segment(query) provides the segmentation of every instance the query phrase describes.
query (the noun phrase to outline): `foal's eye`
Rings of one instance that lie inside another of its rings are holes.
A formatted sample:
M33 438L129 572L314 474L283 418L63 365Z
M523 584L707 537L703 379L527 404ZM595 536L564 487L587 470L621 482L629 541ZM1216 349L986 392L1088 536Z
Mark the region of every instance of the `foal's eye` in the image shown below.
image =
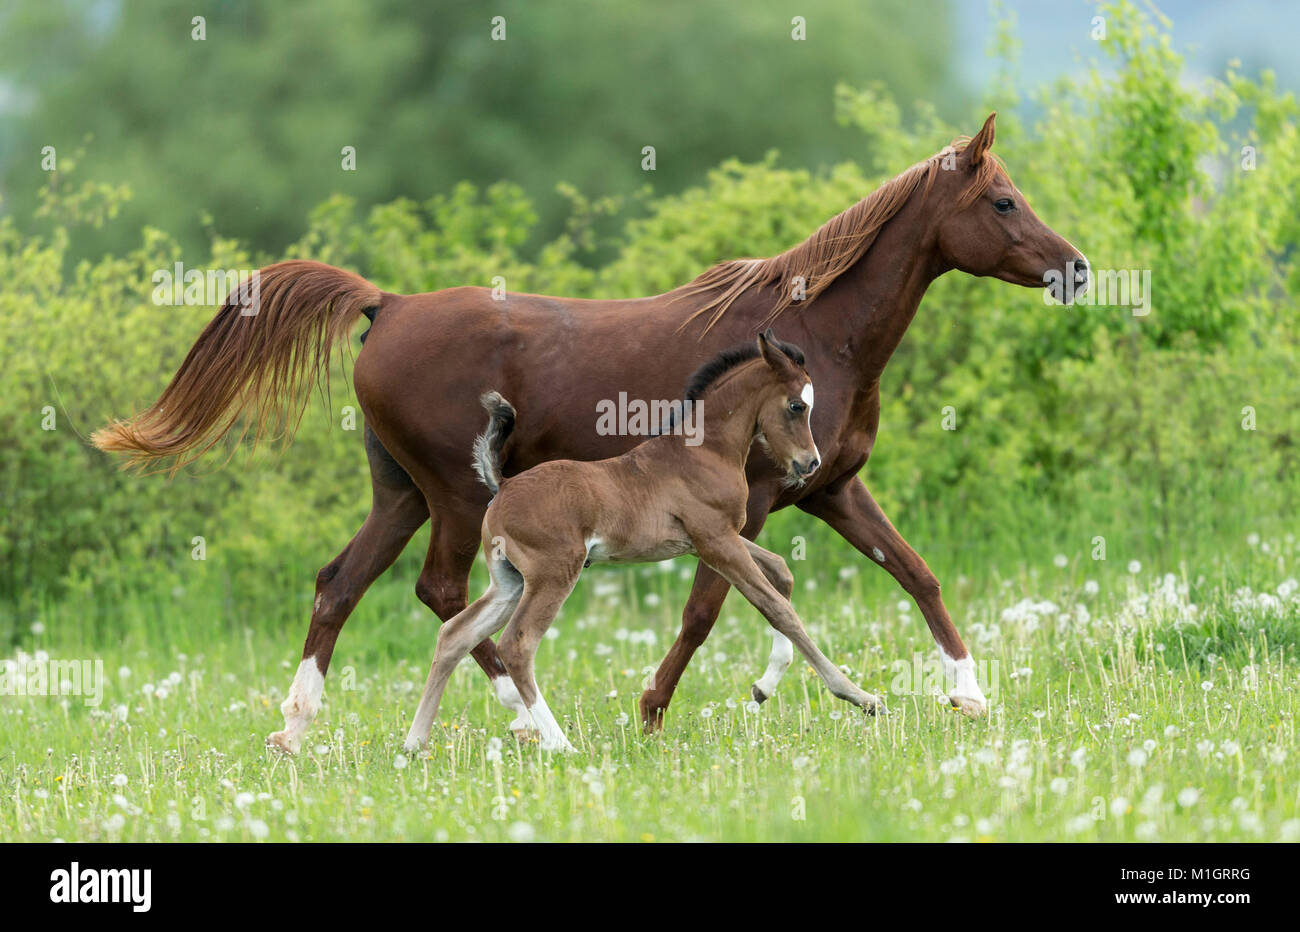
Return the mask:
M807 406L800 401L790 401L788 407L791 413L798 414L803 412Z
M1015 209L1015 202L1010 198L1001 198L994 202L995 210L1003 214L1009 213Z

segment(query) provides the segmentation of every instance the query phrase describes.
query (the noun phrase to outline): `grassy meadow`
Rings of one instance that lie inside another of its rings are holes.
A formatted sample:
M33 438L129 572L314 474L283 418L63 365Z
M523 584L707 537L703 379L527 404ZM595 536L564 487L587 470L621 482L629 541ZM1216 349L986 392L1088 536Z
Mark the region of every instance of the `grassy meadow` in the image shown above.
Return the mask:
M0 225L0 342L5 348L0 441L0 839L28 841L427 840L1300 841L1300 522L1300 104L1262 64L1229 60L1213 76L1183 63L1184 34L1151 7L1120 0L1060 18L1062 49L1103 22L1074 75L1036 88L1019 79L1014 22L1000 18L991 83L961 107L924 77L885 85L855 66L881 30L859 7L843 28L812 15L808 41L788 41L790 15L752 11L753 40L727 6L727 27L694 29L694 38L760 49L766 79L799 91L778 102L736 77L732 54L687 56L678 24L665 19L678 84L627 68L648 30L620 17L596 59L575 52L571 17L512 17L510 44L493 42L476 12L419 29L393 14L344 30L325 12L287 32L233 4L203 43L189 38L190 15L123 14L108 44L77 2L9 32L10 46L53 66L105 47L109 58L85 77L85 105L115 128L83 143L82 98L65 86L13 146ZM348 352L336 353L324 402L310 401L291 447L248 454L226 444L172 478L126 474L85 437L157 399L225 294L175 300L157 282L305 257L355 270L388 292L419 293L466 285L602 300L662 294L731 257L779 255L909 166L976 130L997 110L996 154L1035 213L1089 256L1098 299L1057 307L1035 290L952 271L934 283L881 381L881 433L864 477L887 515L934 570L993 707L984 720L961 718L936 694L937 651L917 608L888 574L801 512L774 515L760 539L795 571L795 605L826 654L890 708L874 719L833 698L799 660L767 705L748 702L771 645L766 623L734 594L683 679L661 734L642 735L636 701L676 634L695 562L588 570L536 658L541 690L579 752L556 757L515 741L484 677L469 663L454 675L429 752L408 758L400 750L432 657L438 621L414 596L427 529L361 602L339 638L319 718L296 759L264 749L300 657L318 570L339 552L363 520L370 497ZM436 84L416 59L411 87L342 78L336 55L291 70L329 106L309 109L285 85L284 55L260 52L270 40L334 48L368 68L402 64L400 48L363 41L375 24L414 42L454 36L474 55L431 53L460 67L475 59L516 102L544 108L543 124L513 123L499 100L469 101L470 77L447 85L454 103L425 100ZM609 114L571 64L614 61L640 89ZM612 154L560 129L554 84L512 81L506 63L563 84ZM710 118L708 96L746 85L760 105L745 136ZM50 661L100 664L103 696L67 695ZM214 124L172 75L220 89ZM838 82L799 79L810 62L837 73L846 54L855 64ZM54 56L44 31L76 20L75 42ZM890 46L924 73L927 59L902 41L894 11ZM659 176L643 169L642 137L661 147ZM835 153L806 161L792 136ZM690 124L710 143L687 160ZM365 139L355 173L339 157ZM126 110L148 126L116 129ZM643 121L664 100L664 122Z
M685 674L662 733L645 737L638 727L636 699L674 634L695 561L587 571L538 655L538 682L579 752L566 757L516 743L480 672L468 660L454 675L429 751L409 759L400 748L432 655L435 619L413 596L416 546L372 588L341 635L319 716L298 758L282 758L262 748L293 673L311 602L311 573L286 581L280 605L257 616L221 578L220 559L194 564L192 584L116 600L54 604L33 617L6 669L48 658L102 658L106 685L97 708L76 696L10 696L0 706L0 838L31 841L408 840L1129 841L1300 840L1297 644L1300 640L1300 542L1283 524L1184 534L1168 554L1152 556L1125 542L1097 561L1090 547L1010 546L1001 561L988 554L997 537L971 546L927 532L914 541L944 579L946 600L977 661L993 706L988 719L966 720L933 694L935 650L918 611L891 579L803 515L781 515L764 535L779 550L787 531L806 535L805 560L790 560L797 577L796 604L823 649L867 689L887 695L888 714L871 719L832 697L798 659L774 698L761 708L749 703L749 685L764 667L769 639L757 612L731 595L714 632Z

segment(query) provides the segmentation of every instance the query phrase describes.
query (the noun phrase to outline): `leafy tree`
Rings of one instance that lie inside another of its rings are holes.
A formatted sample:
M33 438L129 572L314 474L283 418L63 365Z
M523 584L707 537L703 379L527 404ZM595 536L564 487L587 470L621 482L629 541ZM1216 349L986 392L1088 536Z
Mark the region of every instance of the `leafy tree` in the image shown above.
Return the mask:
M560 231L568 208L555 183L565 181L590 195L628 194L652 179L658 191L680 190L729 155L751 160L776 147L794 164L813 165L858 153L861 141L831 121L830 91L837 79L885 80L902 101L953 95L948 85L951 38L943 0L861 0L847 13L837 0L807 0L795 7L775 1L673 0L631 5L588 0L543 5L516 0L486 3L328 0L276 3L234 0L203 6L171 0L107 4L83 0L13 0L0 14L0 75L16 102L1 123L0 177L8 207L24 224L45 181L38 155L47 144L62 152L84 147L83 178L131 186L135 195L114 226L80 236L75 252L90 256L122 245L147 223L167 229L188 249L205 241L204 216L215 230L275 251L298 235L305 211L335 193L369 205L405 196L423 199L466 179L482 186L510 178L531 196L542 219L538 243ZM793 40L792 9L805 20L806 39ZM656 148L656 171L642 172L644 146ZM356 171L342 169L344 146L355 147ZM194 16L205 15L205 39L192 39ZM505 19L505 41L491 39L495 16Z

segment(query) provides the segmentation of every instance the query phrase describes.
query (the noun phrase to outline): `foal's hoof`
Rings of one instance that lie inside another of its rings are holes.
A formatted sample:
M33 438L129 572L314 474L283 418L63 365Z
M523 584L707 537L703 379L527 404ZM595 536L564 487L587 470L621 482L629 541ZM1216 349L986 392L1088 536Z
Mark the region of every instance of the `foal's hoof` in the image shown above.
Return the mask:
M267 748L281 754L296 755L300 747L300 741L293 739L287 731L278 731L268 736L265 743Z
M867 698L867 702L862 705L864 712L869 715L873 716L889 714L882 698L871 694L866 694Z
M518 743L523 744L536 743L540 737L538 730L529 726L524 726L516 727L512 724L511 731Z
M769 697L761 690L757 684L753 684L751 687L751 693L753 700L759 704L761 704L766 701Z
M987 714L987 707L984 700L953 695L948 698L954 709L971 718L980 718Z
M539 743L541 750L552 753L572 754L577 753L577 749L566 739L549 742L541 739Z

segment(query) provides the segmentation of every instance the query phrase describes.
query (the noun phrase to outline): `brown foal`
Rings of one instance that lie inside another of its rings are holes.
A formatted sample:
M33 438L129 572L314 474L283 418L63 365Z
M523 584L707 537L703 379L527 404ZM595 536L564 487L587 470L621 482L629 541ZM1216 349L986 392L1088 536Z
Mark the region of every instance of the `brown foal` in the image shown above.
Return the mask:
M808 423L815 399L801 349L776 340L770 329L759 336L756 345L725 352L695 373L686 400L703 408L703 435L695 446L670 433L654 437L621 456L594 462L552 459L507 479L501 474L502 450L514 427L515 409L495 391L481 398L490 415L488 428L475 444L475 469L493 496L482 525L482 543L492 582L485 594L442 627L427 683L404 746L412 752L426 745L445 685L456 665L478 644L505 627L496 647L546 750L574 750L538 690L532 663L539 643L573 588L584 566L594 562L633 563L659 561L693 553L742 593L764 616L782 639L797 646L833 694L873 713L880 700L856 686L815 646L789 601L794 579L783 559L741 536L749 491L745 467L755 441L792 486L802 485L821 463Z

